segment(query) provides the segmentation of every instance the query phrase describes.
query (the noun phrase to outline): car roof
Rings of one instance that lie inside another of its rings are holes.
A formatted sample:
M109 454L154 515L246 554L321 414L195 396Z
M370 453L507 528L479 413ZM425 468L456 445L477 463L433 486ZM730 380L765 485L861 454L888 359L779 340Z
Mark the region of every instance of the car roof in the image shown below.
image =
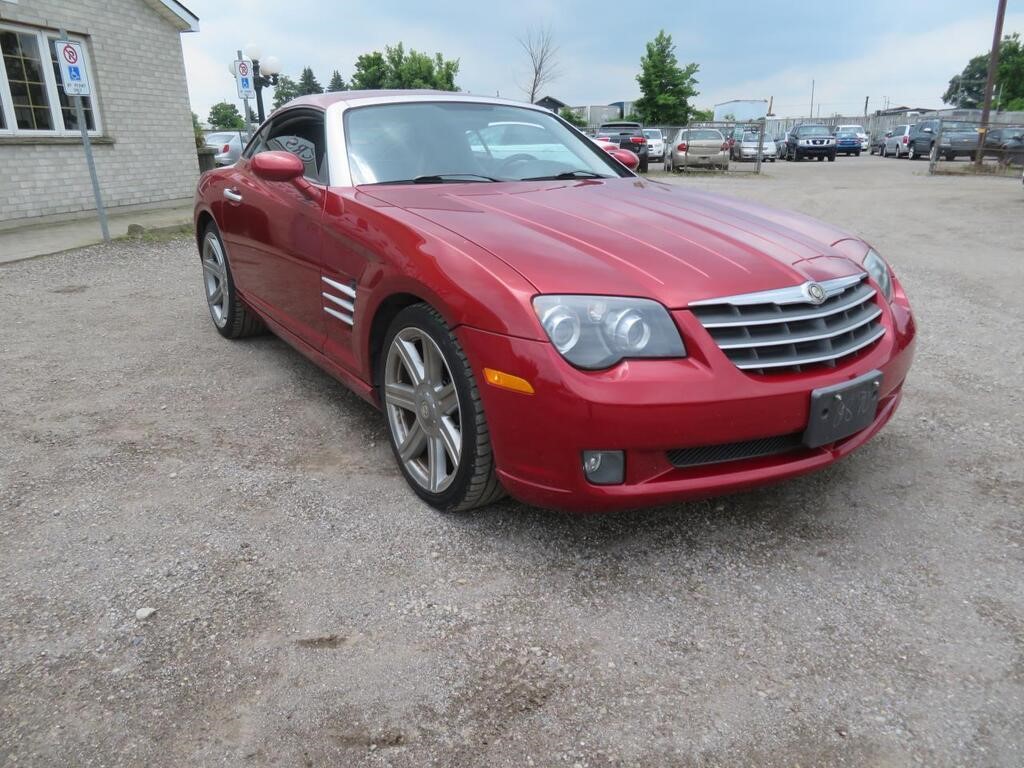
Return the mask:
M380 89L376 90L359 90L341 91L301 96L285 104L280 108L309 107L325 109L335 104L343 102L354 106L362 102L379 102L383 100L408 101L430 101L434 99L478 102L509 105L533 109L551 113L546 108L528 103L494 97L481 96L459 91L446 91L426 89Z

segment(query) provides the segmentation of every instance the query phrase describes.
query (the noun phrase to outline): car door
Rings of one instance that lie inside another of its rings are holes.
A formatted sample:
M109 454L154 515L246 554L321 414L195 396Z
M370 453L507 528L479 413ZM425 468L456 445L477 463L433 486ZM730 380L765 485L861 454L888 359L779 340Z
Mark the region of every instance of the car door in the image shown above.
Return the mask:
M328 168L323 112L311 109L293 109L277 115L263 128L235 166L224 192L226 206L222 228L231 253L232 265L241 293L260 310L314 349L322 350L324 333L324 314L321 307L320 275L323 245L323 208L326 198ZM287 151L299 157L306 168L302 180L274 181L261 178L252 171L252 157L267 151Z

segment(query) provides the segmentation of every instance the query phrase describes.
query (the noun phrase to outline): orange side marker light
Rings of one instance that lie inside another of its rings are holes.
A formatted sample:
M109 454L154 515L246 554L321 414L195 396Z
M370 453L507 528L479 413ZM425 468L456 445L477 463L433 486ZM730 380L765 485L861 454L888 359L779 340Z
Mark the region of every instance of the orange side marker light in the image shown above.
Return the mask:
M520 377L516 376L490 368L483 368L485 378L489 384L496 387L506 389L524 394L534 394L534 390L530 382Z

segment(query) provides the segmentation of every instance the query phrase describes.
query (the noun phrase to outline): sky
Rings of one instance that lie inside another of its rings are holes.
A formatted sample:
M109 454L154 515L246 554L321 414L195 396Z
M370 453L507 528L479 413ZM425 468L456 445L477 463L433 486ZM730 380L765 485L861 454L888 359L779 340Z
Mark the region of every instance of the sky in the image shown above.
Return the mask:
M372 3L337 0L248 0L244 3L226 3L221 0L187 0L186 5L200 17L200 32L182 35L192 109L205 121L211 105L224 99L240 105L228 67L237 50L252 42L280 59L282 72L295 76L308 65L325 87L335 68L348 80L358 55L401 41L405 47L460 60L459 88L474 93L523 99L527 60L517 40L530 28L549 26L559 47L559 76L544 92L574 106L606 104L639 97L636 77L645 46L662 28L673 37L679 62L699 64L697 108L733 99L774 98L774 112L780 116L807 116L814 81L815 114L862 115L866 96L872 111L886 106L939 107L950 77L962 70L968 59L990 48L997 0L856 0L852 2L770 2L634 3L627 18L621 2L561 0L462 1L382 0ZM1024 32L1024 0L1009 0L1004 32Z

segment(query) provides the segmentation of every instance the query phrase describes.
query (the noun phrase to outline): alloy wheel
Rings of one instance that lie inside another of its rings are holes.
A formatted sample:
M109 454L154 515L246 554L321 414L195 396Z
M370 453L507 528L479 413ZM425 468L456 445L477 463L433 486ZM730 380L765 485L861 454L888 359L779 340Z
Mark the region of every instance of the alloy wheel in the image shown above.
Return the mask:
M387 353L383 381L385 409L400 459L408 473L420 487L431 493L441 493L451 485L458 471L463 447L460 403L449 366L436 342L424 330L408 326L396 334Z
M224 328L227 322L229 302L229 289L227 277L227 267L223 247L218 237L212 232L208 232L203 242L202 259L205 292L212 319L218 328Z

